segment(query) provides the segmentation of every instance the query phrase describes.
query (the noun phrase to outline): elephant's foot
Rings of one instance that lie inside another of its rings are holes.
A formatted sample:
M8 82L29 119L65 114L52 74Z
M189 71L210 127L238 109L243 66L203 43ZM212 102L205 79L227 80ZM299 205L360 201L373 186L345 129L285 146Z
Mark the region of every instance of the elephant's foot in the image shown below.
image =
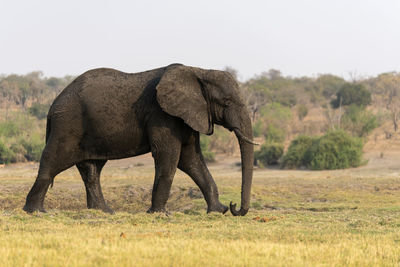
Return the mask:
M224 205L219 202L218 203L214 205L210 205L208 206L207 213L214 212L218 212L224 214L228 211L229 208L228 207Z
M28 213L32 213L36 211L43 212L43 213L47 213L48 212L44 209L43 204L39 203L35 203L27 202L23 208L23 210L27 212Z
M147 211L147 213L160 213L169 214L166 210L165 208L150 207Z

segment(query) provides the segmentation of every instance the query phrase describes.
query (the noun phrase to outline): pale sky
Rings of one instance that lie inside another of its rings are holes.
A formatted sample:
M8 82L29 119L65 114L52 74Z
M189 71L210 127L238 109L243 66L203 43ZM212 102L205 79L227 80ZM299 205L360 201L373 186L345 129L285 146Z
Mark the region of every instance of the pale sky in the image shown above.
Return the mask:
M350 73L368 76L390 71L400 71L400 0L240 0L180 0L143 0L139 1L105 0L0 0L0 73L6 74L15 73L20 74L40 70L47 76L77 75L91 68L109 67L128 72L138 72L167 65L176 62L198 67L218 69L230 66L238 70L242 81L271 68L281 70L284 75L299 76L314 76L321 73L331 73L347 78Z

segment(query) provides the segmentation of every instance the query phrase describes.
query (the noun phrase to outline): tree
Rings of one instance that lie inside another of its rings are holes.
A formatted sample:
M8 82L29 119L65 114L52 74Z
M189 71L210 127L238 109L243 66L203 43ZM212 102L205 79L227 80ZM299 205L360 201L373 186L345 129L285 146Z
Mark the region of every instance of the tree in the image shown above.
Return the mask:
M247 86L242 86L244 93L245 91L244 97L245 95L245 101L250 113L252 122L254 122L258 116L260 109L267 104L268 100L267 94L264 91L251 88Z
M322 94L325 98L329 99L335 95L346 82L343 78L334 75L328 74L323 74L325 75L321 75L317 78L316 83L321 89Z
M297 114L300 121L301 121L306 117L308 113L308 109L306 105L302 104L300 104L299 106L298 104L297 110Z
M389 111L395 133L398 129L398 122L400 114L400 74L394 72L392 73L388 73L382 74L377 77L376 88L377 86L378 91L382 92L383 100L386 109Z
M353 104L361 106L366 106L370 104L371 104L371 93L367 90L366 90L365 86L361 84L349 83L345 83L339 90L336 94L336 99L331 100L331 104L333 108L339 108L342 106L348 106Z

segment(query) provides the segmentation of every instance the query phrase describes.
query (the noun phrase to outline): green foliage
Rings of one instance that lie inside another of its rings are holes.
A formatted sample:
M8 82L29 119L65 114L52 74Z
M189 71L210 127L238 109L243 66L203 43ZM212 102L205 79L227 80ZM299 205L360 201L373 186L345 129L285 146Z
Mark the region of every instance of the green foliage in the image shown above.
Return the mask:
M35 103L28 109L29 113L39 119L43 119L47 117L47 114L49 109L49 105L45 104Z
M310 169L314 170L335 169L341 169L360 166L362 162L362 154L363 144L361 139L356 137L352 137L343 131L331 131L321 137L314 140L311 146L305 154L304 157L304 161Z
M253 135L254 137L258 137L262 136L262 125L263 127L261 120L256 121L258 122L253 123Z
M284 141L286 136L286 132L285 128L275 124L271 124L267 126L265 131L264 134L266 142L271 143L275 142L280 143Z
M261 117L259 120L259 125L256 124L257 128L256 136L262 133L266 139L267 143L274 143L272 142L280 143L284 141L286 136L286 122L290 119L292 114L290 108L284 106L278 103L271 103L273 104L268 104L262 108L261 113Z
M15 159L15 162L24 162L28 159L26 158L27 152L25 148L22 144L21 140L18 142L14 143L10 146L10 150L14 153L14 155L13 159Z
M13 152L0 140L0 164L6 164L10 163L15 162L14 160L15 156Z
M3 122L0 122L0 136L3 137L12 137L20 134L21 133L21 129L19 128L17 123L14 122L16 121L7 121Z
M373 114L372 112L367 110L361 106L357 106L353 104L349 106L346 110L344 115L342 119L342 125L343 129L347 130L355 136L362 137L366 137L373 130L378 127L379 127L379 123L378 116Z
M210 137L202 134L200 138L200 145L203 157L206 162L215 162L215 154L211 151L210 150Z
M0 136L9 138L21 135L22 134L27 133L33 129L35 125L35 121L33 119L26 115L22 113L18 112L16 112L9 121L0 122Z
M332 96L336 94L339 89L345 84L345 79L333 75L327 74L323 74L325 75L320 75L317 79L313 79L304 77L297 80L299 87L303 87L305 92L308 96L308 99L313 103L318 103L323 104L326 100L331 98Z
M214 126L214 131L213 135L207 137L210 141L209 146L209 150L218 153L223 153L228 155L232 155L235 151L235 147L237 147L237 139L233 132L228 131L228 130L221 126L217 125Z
M313 142L314 138L304 135L300 135L292 141L287 151L282 160L282 167L285 168L292 169L307 165L304 159L305 153L308 151L311 146Z
M341 106L348 106L354 104L360 106L366 106L370 104L371 104L371 93L366 89L364 85L360 84L350 83L345 83L339 90L336 94L336 99L331 100L331 104L333 108L338 108Z
M32 117L27 114L17 112L12 114L9 121L0 122L0 129L1 151L0 162L6 163L23 162L27 160L34 161L39 161L44 145L44 122L38 120L34 117Z
M40 161L40 158L45 144L43 139L38 135L34 135L29 138L30 139L25 140L21 140L21 143L26 152L25 156L28 161Z
M346 83L344 79L330 74L326 74L319 76L316 82L321 89L322 93L323 96L328 99L337 93L344 84Z
M297 168L301 166L306 166L310 169L314 170L335 169L341 169L360 166L362 162L362 152L363 146L362 139L356 137L352 137L343 131L337 130L335 131L331 131L324 135L318 138L314 138L306 136L300 136L293 140L287 152L283 158L283 167L288 168Z
M72 76L66 76L63 78L57 78L53 77L49 78L44 78L42 72L32 72L25 75L17 75L13 74L8 76L0 77L0 94L3 98L0 98L0 106L8 108L15 105L23 109L27 108L29 103L35 102L33 103L45 104L53 100L57 94L71 82L73 78Z
M260 150L256 151L255 150L254 156L257 163L259 166L264 167L268 165L273 165L278 164L279 159L282 157L284 148L282 144L274 143L266 143L261 146Z
M293 79L283 77L278 70L271 69L267 72L265 72L258 76L248 81L245 85L249 90L250 92L259 94L262 93L264 97L268 99L270 103L274 102L279 103L284 106L290 107L296 105L297 102L296 95L291 92L295 89L295 85Z
M308 108L304 104L300 104L297 108L297 112L299 120L301 121L307 116L308 112Z

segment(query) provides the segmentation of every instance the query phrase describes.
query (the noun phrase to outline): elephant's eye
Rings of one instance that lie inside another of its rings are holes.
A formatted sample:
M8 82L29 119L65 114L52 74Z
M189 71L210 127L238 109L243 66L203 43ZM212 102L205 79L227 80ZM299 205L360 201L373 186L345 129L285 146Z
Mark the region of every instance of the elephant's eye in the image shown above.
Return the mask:
M223 104L224 107L228 107L230 105L231 101L228 99L224 99Z

